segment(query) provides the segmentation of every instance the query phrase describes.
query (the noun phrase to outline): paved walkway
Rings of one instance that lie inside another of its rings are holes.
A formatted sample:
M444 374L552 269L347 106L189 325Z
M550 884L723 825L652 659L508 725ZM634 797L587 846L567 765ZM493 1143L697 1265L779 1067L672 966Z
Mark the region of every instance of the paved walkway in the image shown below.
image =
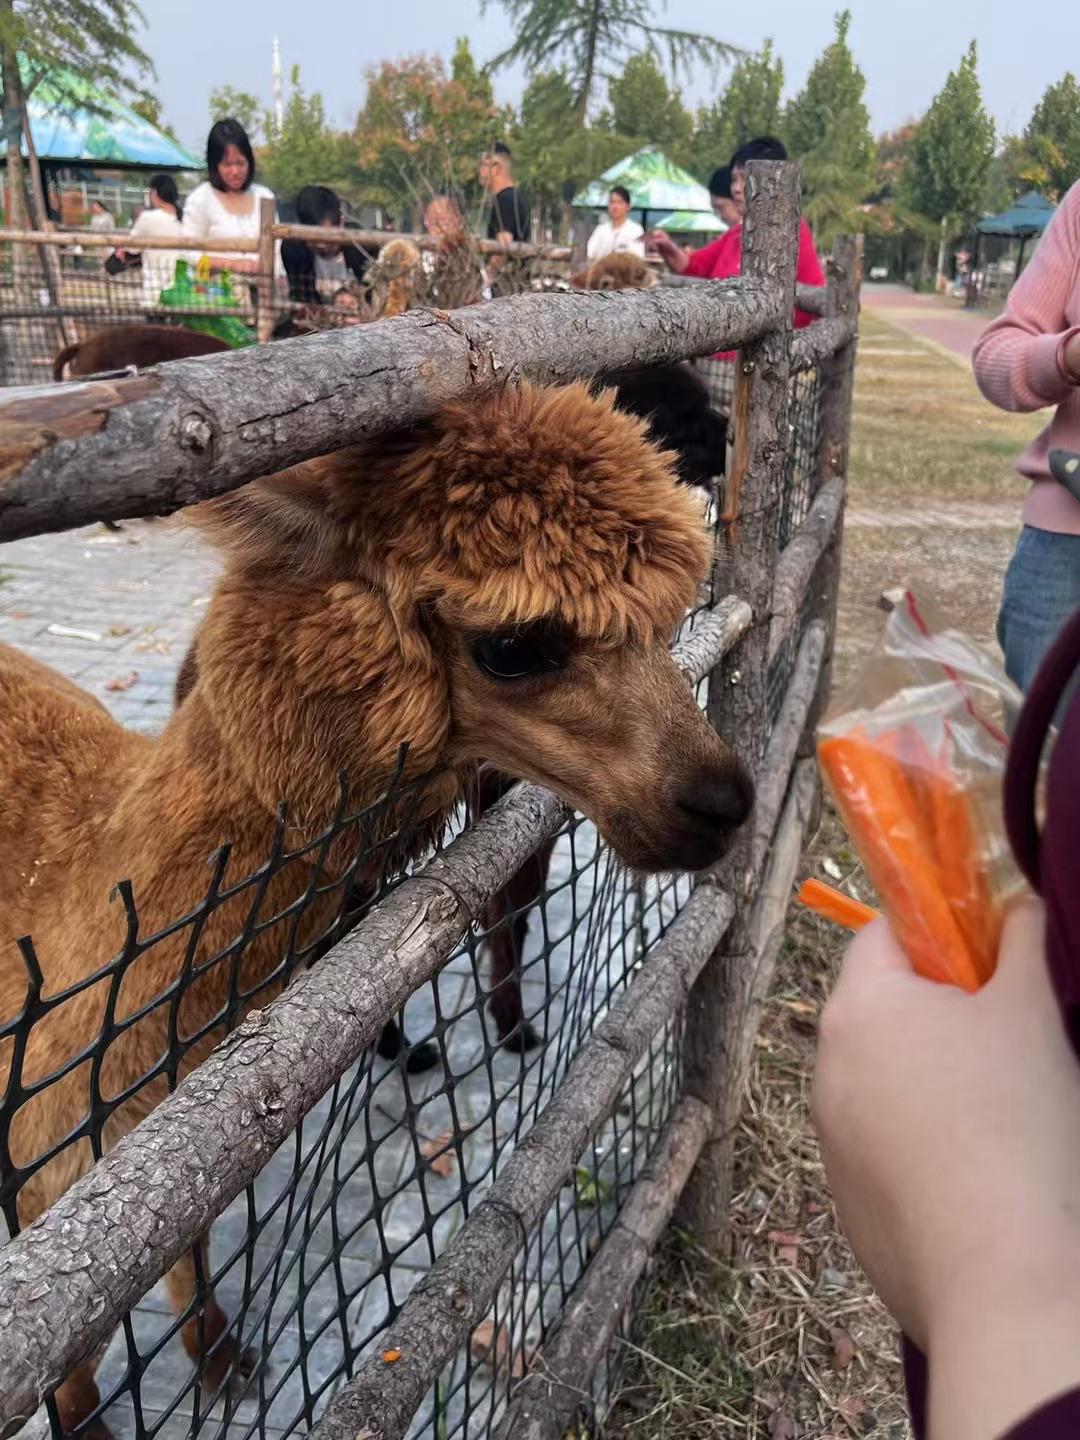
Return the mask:
M984 311L964 309L963 301L933 294L919 294L898 285L880 285L868 282L862 287L862 306L868 311L881 314L883 318L914 335L928 341L963 363L969 363L975 341L985 328L991 316Z

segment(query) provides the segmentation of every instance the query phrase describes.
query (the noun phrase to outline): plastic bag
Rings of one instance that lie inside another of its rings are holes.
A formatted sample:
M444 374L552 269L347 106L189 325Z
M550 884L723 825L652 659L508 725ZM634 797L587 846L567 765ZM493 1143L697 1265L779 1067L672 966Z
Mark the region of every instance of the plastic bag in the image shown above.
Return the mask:
M993 974L1006 904L1026 889L1006 838L1002 809L1002 785L1007 747L1006 717L1023 699L1001 669L968 638L947 626L935 612L908 592L889 618L882 642L863 666L850 693L834 703L818 731L818 758L825 780L887 916L919 975L974 991Z
M180 308L207 313L186 314L182 321L184 328L214 336L234 349L255 343L254 331L237 315L213 315L213 309L237 309L241 303L234 294L228 272L220 272L211 278L208 267L193 280L190 276L187 261L177 260L173 284L161 292L159 302L163 308Z

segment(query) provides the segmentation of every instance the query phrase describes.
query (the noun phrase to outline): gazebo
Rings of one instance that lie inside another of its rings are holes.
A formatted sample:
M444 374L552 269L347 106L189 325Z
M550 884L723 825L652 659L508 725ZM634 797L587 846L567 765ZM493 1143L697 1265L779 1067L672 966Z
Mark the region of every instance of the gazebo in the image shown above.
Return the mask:
M984 218L975 225L976 237L975 253L972 263L972 275L979 270L982 237L992 237L1020 241L1016 270L1018 276L1023 264L1025 250L1029 242L1037 239L1042 233L1056 209L1054 204L1038 192L1030 191L1019 197L1013 206L1000 214Z
M617 185L625 187L630 194L631 215L648 230L650 215L670 216L671 212L691 212L712 215L711 198L706 187L652 145L621 159L587 187L575 195L571 203L576 210L602 211L606 209L611 188Z

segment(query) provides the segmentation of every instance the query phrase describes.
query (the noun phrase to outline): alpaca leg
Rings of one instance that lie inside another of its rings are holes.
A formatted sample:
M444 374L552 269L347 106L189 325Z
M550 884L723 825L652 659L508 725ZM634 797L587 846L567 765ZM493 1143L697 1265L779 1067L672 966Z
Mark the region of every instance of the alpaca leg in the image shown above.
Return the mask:
M395 1019L391 1019L384 1025L377 1044L377 1052L382 1059L395 1060L404 1049L409 1051L405 1064L406 1071L411 1074L423 1073L436 1067L440 1060L439 1048L435 1040L426 1040L417 1045L412 1045L404 1031Z
M201 1369L200 1383L204 1391L212 1395L219 1390L229 1373L234 1369L241 1375L250 1374L255 1362L253 1351L240 1352L234 1337L228 1334L228 1318L215 1299L209 1281L209 1247L205 1235L198 1243L205 1296L201 1311L190 1314L183 1324L180 1333L186 1352ZM198 1292L195 1254L192 1250L176 1263L164 1278L172 1310L178 1315L189 1309Z
M70 1433L85 1422L87 1418L100 1405L100 1393L94 1377L104 1346L92 1359L84 1362L73 1371L56 1390L53 1396L61 1426L65 1433ZM98 1420L82 1432L81 1440L114 1440L112 1433L102 1420Z
M493 903L502 910L502 923L489 940L492 956L492 989L491 1008L499 1036L506 1048L520 1052L540 1045L540 1037L533 1026L525 1021L520 981L520 969L528 932L528 910L544 892L554 843L548 842L522 865Z

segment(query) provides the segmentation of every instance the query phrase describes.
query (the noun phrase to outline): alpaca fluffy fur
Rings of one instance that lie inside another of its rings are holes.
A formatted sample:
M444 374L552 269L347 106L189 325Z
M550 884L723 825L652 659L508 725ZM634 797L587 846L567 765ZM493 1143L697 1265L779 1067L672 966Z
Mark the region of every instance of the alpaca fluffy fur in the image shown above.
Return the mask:
M278 805L289 807L288 845L311 842L334 816L340 771L347 771L354 810L378 796L406 739L409 776L425 776L416 817L429 834L440 827L472 776L493 723L490 700L468 698L471 674L458 637L542 618L565 625L588 654L578 681L554 699L527 697L505 714L525 735L518 748L529 754L533 710L554 755L573 741L601 756L616 723L634 739L668 725L643 782L658 786L667 767L725 766L731 756L698 713L665 648L707 565L709 547L694 499L674 484L670 457L645 443L645 426L578 384L558 390L525 386L446 407L434 420L403 435L360 445L260 481L189 512L191 521L224 550L225 566L201 627L195 687L156 740L125 731L91 695L9 646L0 646L0 795L0 1016L11 1017L23 1006L26 975L14 941L31 933L48 995L76 985L123 951L127 924L122 905L108 901L116 881L129 878L145 938L198 906L208 889L207 857L228 842L227 883L254 874L273 848ZM201 932L170 935L139 954L127 968L114 1005L116 1021L149 1006L143 1019L113 1036L100 1073L101 1092L114 1096L157 1069L169 1045L169 1000L153 1006L184 968L221 954L254 919L255 890L245 890L208 914ZM30 1032L21 1078L30 1085L73 1057L100 1032L111 983L105 977L41 1017ZM282 962L293 917L285 913L313 882L316 860L307 855L280 869L257 904L260 923L235 967L241 992L266 983ZM12 1159L24 1167L80 1124L87 1114L89 1076L83 1065L20 1108L11 1131ZM208 967L185 992L176 1017L187 1069L206 1054L227 1019L231 965ZM19 1201L23 1222L31 1220L92 1164L90 1140L83 1137L26 1179ZM167 1083L160 1073L108 1117L102 1139L108 1148L161 1099ZM293 947L307 953L334 924L342 896L330 892L307 908ZM626 714L594 687L607 668L623 663L640 692ZM93 1370L82 1367L57 1394L67 1424L85 1416ZM356 836L338 842L323 863L322 880L345 877ZM170 1280L177 1306L188 1303L192 1280L180 1266ZM210 1342L222 1331L225 1316L208 1300L204 1328ZM210 1382L236 1357L223 1345ZM198 1326L183 1337L195 1355ZM11 1056L0 1049L0 1084Z
M594 263L584 271L570 277L570 284L577 288L592 290L609 290L650 288L658 283L658 278L653 268L642 258L631 253L616 252Z

